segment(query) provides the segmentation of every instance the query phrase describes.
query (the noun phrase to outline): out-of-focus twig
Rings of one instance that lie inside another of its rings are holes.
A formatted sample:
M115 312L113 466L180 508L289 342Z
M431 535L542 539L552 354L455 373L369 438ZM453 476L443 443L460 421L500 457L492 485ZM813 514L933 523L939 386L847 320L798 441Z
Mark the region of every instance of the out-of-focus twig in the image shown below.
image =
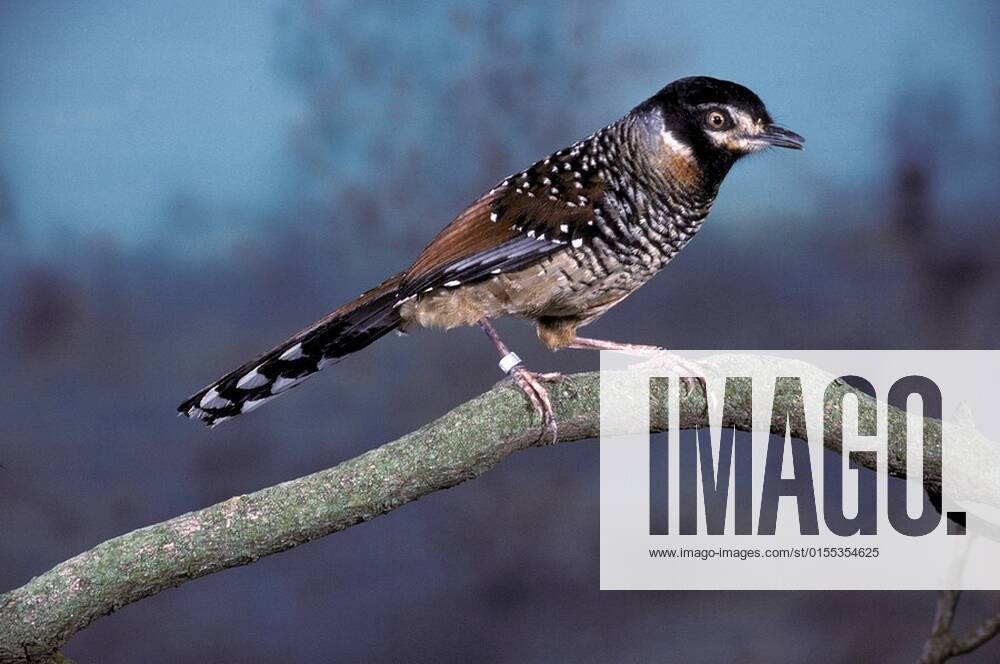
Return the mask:
M921 655L920 664L936 664L947 661L953 657L971 652L996 636L1000 631L1000 612L987 619L974 629L962 635L956 635L951 630L955 615L956 607L962 591L950 590L940 591L931 633L925 644Z

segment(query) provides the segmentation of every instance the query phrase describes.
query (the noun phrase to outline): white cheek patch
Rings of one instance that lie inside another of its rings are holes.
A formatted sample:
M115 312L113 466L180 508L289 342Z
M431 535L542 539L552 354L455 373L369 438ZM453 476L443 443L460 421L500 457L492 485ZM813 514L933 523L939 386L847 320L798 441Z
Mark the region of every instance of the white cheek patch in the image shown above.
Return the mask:
M736 144L736 149L742 152L754 152L762 149L767 146L760 141L742 138L735 142Z
M729 148L733 139L729 132L708 131L710 132L706 132L709 139L713 144L715 146L721 148Z
M709 132L708 134L711 141L716 147L733 152L741 152L746 153L758 150L765 146L758 141L752 139L748 139L736 130L731 130L724 132Z
M723 138L722 146L731 151L746 153L757 151L767 146L763 142L753 139L749 139L741 135L726 134Z

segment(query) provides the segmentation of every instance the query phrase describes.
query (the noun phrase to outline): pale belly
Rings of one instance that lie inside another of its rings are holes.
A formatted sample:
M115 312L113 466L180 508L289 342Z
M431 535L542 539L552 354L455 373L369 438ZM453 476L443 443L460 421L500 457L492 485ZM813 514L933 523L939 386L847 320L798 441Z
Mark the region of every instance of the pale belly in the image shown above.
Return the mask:
M403 330L419 327L450 328L473 325L481 319L505 316L533 319L548 318L574 320L576 326L592 321L633 292L655 274L660 267L639 269L607 260L600 266L563 252L552 256L531 267L472 284L453 288L441 288L404 303L400 308Z

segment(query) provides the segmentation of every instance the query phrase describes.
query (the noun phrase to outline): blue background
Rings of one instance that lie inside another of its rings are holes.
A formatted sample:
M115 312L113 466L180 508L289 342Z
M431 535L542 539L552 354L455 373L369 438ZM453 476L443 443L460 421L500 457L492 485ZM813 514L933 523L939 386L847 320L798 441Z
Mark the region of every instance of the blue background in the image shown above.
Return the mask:
M0 5L0 371L0 590L11 587L110 536L331 465L413 429L490 386L498 378L493 349L474 329L390 337L260 411L210 431L173 416L182 397L406 265L452 215L503 176L611 121L676 77L705 74L738 81L757 91L777 118L809 139L805 153L775 152L745 160L729 176L708 224L665 273L593 327L594 335L682 348L990 348L997 341L1000 220L1000 101L998 4L987 2L628 2L365 2L7 2ZM93 624L65 648L83 661L439 660L443 659L625 661L667 656L687 661L800 659L818 651L836 660L913 661L930 626L934 597L927 593L601 593L597 589L597 447L594 441L525 452L484 477L314 544L168 591ZM596 354L546 352L523 323L500 326L529 365L546 371L597 368ZM997 600L979 593L962 600L969 621ZM995 662L1000 641L968 659Z

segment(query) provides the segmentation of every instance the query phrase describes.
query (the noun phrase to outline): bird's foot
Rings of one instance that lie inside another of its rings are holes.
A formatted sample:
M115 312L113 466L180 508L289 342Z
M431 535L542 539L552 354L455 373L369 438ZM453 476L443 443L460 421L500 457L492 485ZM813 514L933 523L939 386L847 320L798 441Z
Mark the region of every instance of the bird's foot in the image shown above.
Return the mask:
M566 394L575 399L579 394L578 384L572 375L567 375L560 372L549 372L547 373L539 373L535 374L542 382L555 383L568 388Z
M711 410L715 408L716 402L714 391L709 389L708 383L711 377L714 383L717 378L706 365L669 352L663 351L632 366L634 368L646 371L666 371L676 374L680 380L682 398L688 398L700 389L704 390L707 406Z
M539 439L540 444L554 444L558 439L558 430L548 390L541 384L545 382L557 382L564 378L560 373L536 373L519 366L511 370L510 374L513 382L525 394L541 421L542 429Z
M548 391L541 383L546 382L558 382L565 378L561 373L537 373L529 371L521 365L521 359L505 345L490 320L484 317L477 322L491 340L501 357L498 365L501 371L510 376L515 385L525 394L541 421L542 429L538 442L542 444L552 444L558 441L558 432L550 397Z
M629 352L631 351L641 354L667 350L661 347L652 345L625 343L619 342L574 336L567 345L566 348Z
M626 353L630 352L645 356L653 355L634 365L635 368L644 369L663 367L678 374L686 389L686 394L692 393L696 386L696 377L703 377L704 371L698 364L668 352L666 348L653 345L626 343L577 336L572 339L568 348L616 351Z
M704 369L696 363L673 353L669 352L664 349L659 349L660 351L630 366L645 371L651 371L655 370L675 373L682 380L689 391L694 388L696 378L704 376Z

